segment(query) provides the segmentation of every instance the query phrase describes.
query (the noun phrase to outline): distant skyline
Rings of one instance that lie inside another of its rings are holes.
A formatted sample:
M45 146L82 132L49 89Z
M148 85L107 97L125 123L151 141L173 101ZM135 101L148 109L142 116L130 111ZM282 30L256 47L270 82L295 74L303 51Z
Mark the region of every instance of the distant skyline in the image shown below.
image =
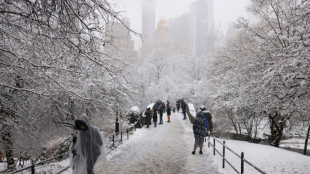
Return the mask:
M222 30L225 34L229 26L229 22L235 22L238 17L242 16L246 17L247 13L245 8L249 3L250 0L214 0L214 22L215 26L222 25ZM190 4L197 0L156 0L156 5L155 10L156 8L155 21L155 27L159 20L164 19L168 20L172 18L180 16L185 13L189 12ZM128 17L131 24L131 28L137 32L142 33L142 0L119 0L115 2L121 3L117 6L119 10L123 12L120 14L124 17ZM135 49L139 49L141 46L141 41L137 37L133 36L135 43Z

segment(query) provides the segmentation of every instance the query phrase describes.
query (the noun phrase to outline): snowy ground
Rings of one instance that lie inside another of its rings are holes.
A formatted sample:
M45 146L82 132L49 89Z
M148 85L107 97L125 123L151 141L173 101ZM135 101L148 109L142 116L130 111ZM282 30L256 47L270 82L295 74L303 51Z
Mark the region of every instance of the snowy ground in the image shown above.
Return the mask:
M144 128L135 132L133 137L113 152L108 158L108 162L105 170L101 174L130 173L191 173L210 173L215 174L219 173L216 167L211 164L212 160L208 154L198 155L200 154L192 155L191 153L193 146L194 139L190 124L188 120L182 120L182 115L178 113L176 114L172 114L171 119L171 123L166 122L167 119L164 113L164 125L159 125L155 128L153 125L148 128Z
M190 154L193 148L194 139L192 131L192 126L188 120L182 120L183 116L179 113L172 113L171 119L171 123L166 123L167 117L164 113L164 125L158 125L155 129L153 125L149 128L138 129L130 139L122 144L107 157L108 161L104 170L99 174L116 174L151 173L163 173L172 174L176 173L193 174L200 173L221 174L233 174L237 173L227 164L225 169L222 169L222 160L219 154L213 155L212 147L208 148L205 143L203 155L198 154L194 155ZM270 146L255 144L239 141L229 140L225 140L227 146L239 154L243 151L246 159L267 173L278 174L310 174L310 157L295 152L291 152L280 148L275 148ZM69 164L68 160L51 164L52 168L47 169L47 167L37 170L38 172L43 170L47 173L55 173ZM226 157L240 172L240 159L235 157L236 156L226 150ZM245 173L252 174L258 173L251 167L245 164ZM221 153L223 148L218 142L216 146ZM72 172L68 170L63 174L68 174Z

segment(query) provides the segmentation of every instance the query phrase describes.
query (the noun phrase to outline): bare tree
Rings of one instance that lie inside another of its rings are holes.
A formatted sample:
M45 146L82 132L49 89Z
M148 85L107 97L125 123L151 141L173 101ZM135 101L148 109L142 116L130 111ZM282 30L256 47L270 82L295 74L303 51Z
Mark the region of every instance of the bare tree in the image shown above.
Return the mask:
M310 1L268 0L264 1L252 0L252 4L248 9L261 20L256 24L251 25L247 20L240 18L235 26L240 30L238 36L233 40L223 49L218 51L216 59L210 68L211 79L210 84L214 86L213 90L218 91L214 97L220 105L224 97L227 93L233 94L226 103L237 108L247 107L254 110L254 113L263 117L268 116L271 131L270 134L270 144L274 146L278 147L283 134L284 129L295 119L298 112L305 111L305 106L310 102L303 102L309 95L309 68L310 64L309 59L309 14Z
M41 121L50 119L63 126L72 127L73 119L81 112L89 111L95 117L102 117L103 113L112 113L111 107L122 95L124 100L130 100L131 86L124 76L122 63L104 52L104 47L107 43L105 39L105 27L108 20L115 20L121 23L131 31L119 17L119 13L115 11L107 0L63 0L59 1L53 0L32 0L10 1L6 0L0 2L0 74L0 97L2 109L0 117L2 129L1 136L4 141L5 150L9 168L14 168L13 151L14 135L19 133L26 136L37 137L41 136L37 126Z

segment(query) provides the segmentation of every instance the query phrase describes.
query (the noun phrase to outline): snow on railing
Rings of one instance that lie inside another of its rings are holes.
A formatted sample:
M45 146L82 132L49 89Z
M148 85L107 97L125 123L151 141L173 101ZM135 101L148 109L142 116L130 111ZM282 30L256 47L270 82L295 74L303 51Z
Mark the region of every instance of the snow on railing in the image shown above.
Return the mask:
M17 170L7 174L13 174L24 171L29 169L31 170L31 174L35 174L35 167L39 165L41 165L47 162L57 158L66 156L70 153L68 152L66 152L62 154L49 159L44 160L37 163L36 164L34 160L31 161L31 165ZM106 145L107 149L111 150L107 152L107 154L111 153L117 146L116 145L117 142L122 143L123 141L123 131L122 131L118 134L113 133L113 135L109 137L112 139L112 142ZM129 128L126 131L127 137L127 141L129 138L129 134L133 134L131 133L136 130L134 126ZM58 174L59 174L69 169L71 167L69 166L66 167L55 173ZM119 136L120 134L120 138Z
M244 158L244 154L242 151L240 155L234 151L225 144L225 141L221 142L213 136L212 135L213 141L213 146L210 141L210 137L209 135L208 140L208 147L212 146L213 148L213 155L216 155L216 151L222 158L222 168L225 168L225 162L231 166L234 170L236 173L240 174L244 174L244 162L251 166L252 167L259 172L263 174L265 174L267 173L261 170L261 169L257 167L253 164ZM237 168L232 165L226 158L225 155L225 151L226 149L233 153L235 155L239 158L241 159L241 168L240 173ZM222 155L221 152L217 149L216 148L216 141L222 145L223 147ZM205 138L205 143L207 139L207 138Z
M31 165L18 170L14 171L10 173L7 174L13 174L29 169L31 169L31 173L34 174L35 174L35 166L44 164L45 163L54 159L61 157L63 158L69 154L69 152L66 152L60 155L58 155L52 158L48 159L35 163L35 161L33 160L31 160Z

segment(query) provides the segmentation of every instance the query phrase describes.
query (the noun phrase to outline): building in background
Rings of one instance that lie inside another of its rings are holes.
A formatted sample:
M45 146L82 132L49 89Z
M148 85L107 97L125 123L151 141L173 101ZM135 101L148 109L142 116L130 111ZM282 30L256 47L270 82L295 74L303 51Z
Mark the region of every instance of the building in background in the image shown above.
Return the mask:
M107 42L107 44L105 44L105 53L110 56L119 60L122 60L129 63L133 63L136 61L137 57L137 53L134 49L134 41L131 39L130 32L126 27L127 26L130 27L129 19L124 17L123 22L124 22L126 26L123 25L123 24L118 22L110 21L107 25L105 33L105 42Z
M184 55L188 55L188 50L187 46L183 43L181 42L173 41L171 38L171 32L168 23L168 21L163 19L158 22L157 27L155 31L155 44L153 49L159 49L157 48L164 49L165 49L170 56Z
M175 42L184 44L188 48L190 48L190 30L189 19L189 15L187 12L179 17L173 18L169 20L169 26L170 30L171 40Z
M157 23L157 27L155 31L155 41L153 45L151 45L144 49L144 57L146 57L153 54L155 52L159 52L157 51L164 52L165 52L166 56L176 56L181 55L188 56L189 54L188 48L187 47L184 43L180 42L176 42L172 40L171 39L171 34L167 20L162 19Z
M190 7L189 20L190 32L189 30L190 36L190 44L191 56L195 56L193 57L208 55L210 52L214 47L214 41L215 39L213 34L214 22L214 17L213 0L198 0L194 2L193 2Z
M150 52L156 48L164 48L168 50L173 55L188 55L195 57L208 56L217 44L216 43L217 37L215 33L216 30L214 26L214 7L213 0L197 0L193 2L190 7L189 13L186 13L180 16L169 20L169 24L166 20L161 20L158 24L156 30L155 29L154 20L155 22L155 0L143 0L142 19L142 32L143 38L141 55L143 60Z
M142 3L142 34L143 40L142 45L143 49L150 46L154 44L155 26L155 0L143 0Z

